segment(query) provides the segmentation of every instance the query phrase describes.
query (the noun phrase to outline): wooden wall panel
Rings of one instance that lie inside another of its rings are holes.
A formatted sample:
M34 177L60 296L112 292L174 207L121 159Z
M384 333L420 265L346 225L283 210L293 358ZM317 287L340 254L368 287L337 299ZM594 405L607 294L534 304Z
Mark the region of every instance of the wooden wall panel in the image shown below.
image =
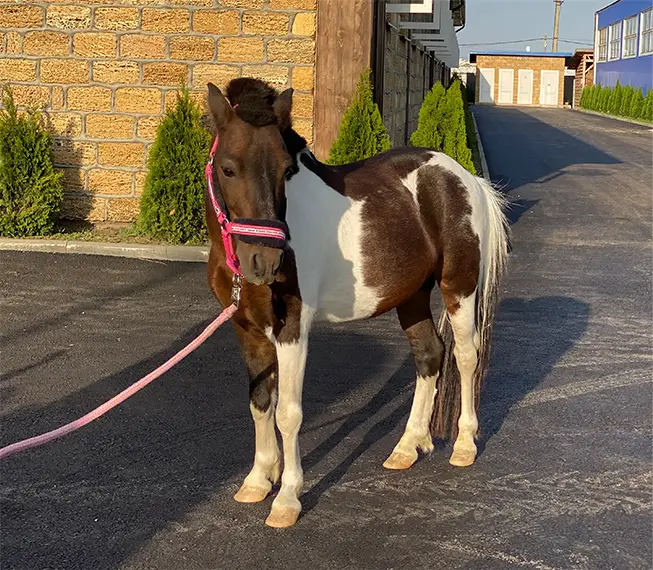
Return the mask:
M316 73L314 131L314 152L318 159L323 160L327 158L331 146L337 135L341 119L354 94L362 69L371 65L373 25L374 0L318 0L316 47Z

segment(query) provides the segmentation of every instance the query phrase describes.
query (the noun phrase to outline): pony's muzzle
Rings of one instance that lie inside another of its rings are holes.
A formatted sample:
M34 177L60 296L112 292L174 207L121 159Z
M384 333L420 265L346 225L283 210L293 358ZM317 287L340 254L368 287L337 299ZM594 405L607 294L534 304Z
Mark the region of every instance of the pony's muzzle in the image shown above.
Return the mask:
M241 270L246 280L251 283L257 285L265 285L274 282L283 262L283 250L281 249L239 242L237 246L237 255L241 264Z

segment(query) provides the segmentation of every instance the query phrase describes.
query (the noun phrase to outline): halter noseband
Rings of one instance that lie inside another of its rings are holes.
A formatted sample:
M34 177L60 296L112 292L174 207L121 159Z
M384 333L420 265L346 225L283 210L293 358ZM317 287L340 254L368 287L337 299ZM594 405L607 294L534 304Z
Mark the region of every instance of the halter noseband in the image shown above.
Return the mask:
M231 222L228 217L226 203L220 194L224 206L220 207L220 202L213 183L213 165L219 142L219 136L217 132L214 141L205 170L210 200L221 228L222 238L225 250L227 265L234 275L233 282L234 286L231 299L237 304L240 298L240 289L243 277L241 270L241 265L234 248L232 236L237 234L243 242L279 249L283 249L287 241L287 228L286 224L277 220L263 219L238 218Z

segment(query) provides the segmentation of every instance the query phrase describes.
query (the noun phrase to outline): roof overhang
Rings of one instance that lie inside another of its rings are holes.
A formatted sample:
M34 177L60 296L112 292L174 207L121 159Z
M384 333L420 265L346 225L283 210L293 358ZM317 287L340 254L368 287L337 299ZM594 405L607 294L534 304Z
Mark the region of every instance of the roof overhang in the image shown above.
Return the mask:
M459 60L459 47L455 27L464 24L465 10L465 0L386 0L386 13L391 14L397 14L401 17L398 25L401 30L407 31L410 40L427 51L433 53L449 67L457 67Z

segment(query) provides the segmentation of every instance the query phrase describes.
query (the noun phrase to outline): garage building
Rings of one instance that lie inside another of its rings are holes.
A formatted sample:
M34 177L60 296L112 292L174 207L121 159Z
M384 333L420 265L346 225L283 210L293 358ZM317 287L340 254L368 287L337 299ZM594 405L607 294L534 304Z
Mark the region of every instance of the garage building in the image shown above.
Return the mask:
M477 70L475 103L482 103L506 105L523 105L562 106L564 99L564 82L565 68L573 54L562 52L478 52L470 54L470 63L476 63Z

